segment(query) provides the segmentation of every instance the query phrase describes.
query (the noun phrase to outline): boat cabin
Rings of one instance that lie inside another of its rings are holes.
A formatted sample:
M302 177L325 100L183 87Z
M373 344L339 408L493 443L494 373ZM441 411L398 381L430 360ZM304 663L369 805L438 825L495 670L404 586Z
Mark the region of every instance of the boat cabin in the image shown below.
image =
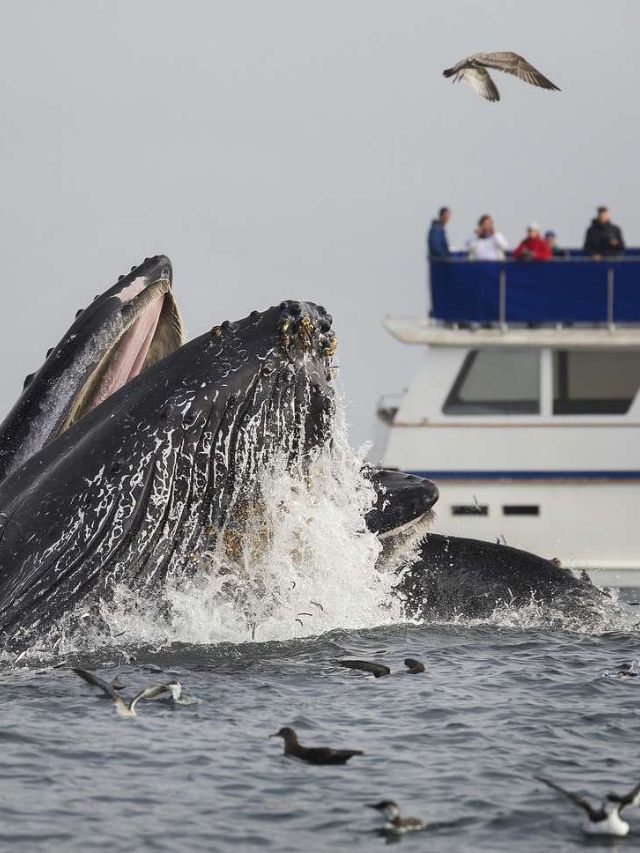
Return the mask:
M570 566L619 572L640 569L640 537L635 520L640 498L640 251L620 259L590 260L576 254L546 262L439 260L430 263L430 312L426 318L385 318L385 326L398 341L422 347L420 368L403 394L383 398L378 406L379 428L374 453L381 464L429 477L440 486L436 532L500 541L558 559Z

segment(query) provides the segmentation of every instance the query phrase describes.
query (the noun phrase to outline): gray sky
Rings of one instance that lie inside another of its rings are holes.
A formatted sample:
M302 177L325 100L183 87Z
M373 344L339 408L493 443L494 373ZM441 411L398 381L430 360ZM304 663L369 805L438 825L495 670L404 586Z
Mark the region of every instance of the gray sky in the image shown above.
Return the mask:
M0 411L5 412L17 397L24 375L36 368L82 306L145 256L164 251L173 261L176 293L191 337L224 319L235 319L290 297L325 304L335 317L341 369L356 443L371 435L376 397L405 387L420 351L392 341L379 324L384 315L424 312L424 229L437 207L446 202L454 209L449 238L460 245L481 212L490 211L512 244L517 242L530 218L557 229L562 244L578 244L597 203L609 204L629 243L640 244L638 62L639 0L540 0L535 5L511 0L243 0L169 3L162 0L32 0L3 2L0 41L0 225L3 309L0 369ZM484 103L464 85L453 86L441 76L442 69L472 51L518 50L564 90L552 94L499 74L500 104Z

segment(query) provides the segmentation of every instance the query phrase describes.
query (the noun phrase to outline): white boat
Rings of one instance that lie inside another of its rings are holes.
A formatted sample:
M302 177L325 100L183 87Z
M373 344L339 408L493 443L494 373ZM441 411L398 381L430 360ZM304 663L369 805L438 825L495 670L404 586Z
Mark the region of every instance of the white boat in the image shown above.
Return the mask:
M598 262L576 259L542 263L443 261L431 263L431 318L385 318L385 327L400 342L422 348L421 365L404 393L381 399L372 458L380 464L429 477L440 489L434 532L502 542L562 561L562 565L588 570L597 581L618 585L637 585L640 575L640 257Z

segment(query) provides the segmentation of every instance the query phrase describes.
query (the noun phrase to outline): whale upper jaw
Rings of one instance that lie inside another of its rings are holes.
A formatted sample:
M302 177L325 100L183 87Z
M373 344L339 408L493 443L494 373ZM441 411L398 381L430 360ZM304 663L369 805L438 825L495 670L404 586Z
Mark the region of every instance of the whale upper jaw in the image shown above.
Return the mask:
M0 482L23 464L33 455L134 377L181 346L184 341L182 323L172 290L172 269L170 260L163 254L146 259L76 314L74 321L57 345L49 350L41 367L26 378L23 390L16 403L0 426Z

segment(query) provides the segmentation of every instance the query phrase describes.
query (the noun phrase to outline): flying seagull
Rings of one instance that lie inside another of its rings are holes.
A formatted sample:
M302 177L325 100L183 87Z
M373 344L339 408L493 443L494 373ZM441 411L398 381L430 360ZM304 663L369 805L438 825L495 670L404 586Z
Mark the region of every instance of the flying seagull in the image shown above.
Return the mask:
M489 73L488 68L499 70L513 75L526 82L546 89L559 91L559 88L521 56L512 52L491 52L474 54L461 60L452 67L444 70L443 75L447 77L454 77L453 82L465 81L477 94L492 102L501 100L498 89Z
M623 837L629 833L629 824L620 817L624 808L637 806L640 802L640 785L636 785L628 794L623 795L609 794L600 806L595 806L586 799L563 788L554 782L542 776L533 777L568 798L585 812L583 827L584 832L593 835L609 835Z

